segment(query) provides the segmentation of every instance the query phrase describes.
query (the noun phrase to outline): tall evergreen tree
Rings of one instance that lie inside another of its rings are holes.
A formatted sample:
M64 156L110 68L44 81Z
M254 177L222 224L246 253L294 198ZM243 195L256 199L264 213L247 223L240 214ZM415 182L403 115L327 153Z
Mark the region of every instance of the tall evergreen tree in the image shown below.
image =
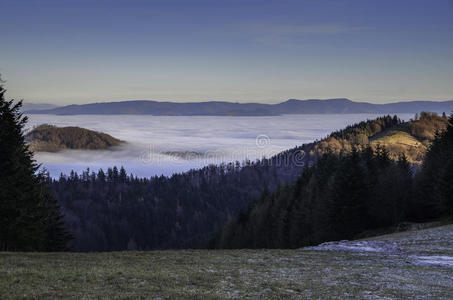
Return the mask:
M429 150L426 155L421 171L417 176L416 193L417 197L415 200L420 208L415 214L415 219L423 219L444 216L452 212L453 196L451 192L451 187L453 175L453 113L449 118L447 127L445 131L437 133L435 138Z
M446 164L441 174L439 185L439 192L441 199L441 203L446 210L450 217L453 218L453 155Z
M334 229L339 236L343 236L349 238L364 228L367 220L366 213L365 199L367 198L367 192L364 179L365 175L361 164L360 155L356 149L353 149L350 156L343 160L339 172L335 178L331 196L335 206L335 212L333 217L337 225Z
M26 145L23 134L23 129L28 119L20 113L21 101L15 104L4 99L5 89L0 85L0 183L0 250L7 251L56 251L66 249L66 244L70 238L64 228L59 208L47 185L45 173L37 174L39 167L33 159L33 155Z

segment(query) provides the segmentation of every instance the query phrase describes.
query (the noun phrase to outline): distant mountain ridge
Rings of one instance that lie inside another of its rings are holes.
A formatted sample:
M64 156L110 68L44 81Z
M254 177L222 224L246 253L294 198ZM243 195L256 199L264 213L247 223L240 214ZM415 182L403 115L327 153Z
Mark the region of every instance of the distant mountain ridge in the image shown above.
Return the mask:
M292 99L276 104L250 103L238 103L217 101L203 102L188 102L184 103L172 102L162 102L150 100L135 100L129 101L96 103L77 105L71 105L49 109L39 110L29 110L25 113L36 114L75 115L100 114L121 114L144 115L181 116L271 116L287 114L344 114L367 113L380 113L384 114L393 113L417 113L422 111L441 112L449 113L453 111L453 100L439 102L433 101L421 101L399 102L383 104L375 104L364 102L355 102L345 98L337 98L324 100L316 99L301 100Z
M23 102L21 109L22 112L34 110L48 110L56 108L61 106L59 106L54 104L44 103L33 103Z

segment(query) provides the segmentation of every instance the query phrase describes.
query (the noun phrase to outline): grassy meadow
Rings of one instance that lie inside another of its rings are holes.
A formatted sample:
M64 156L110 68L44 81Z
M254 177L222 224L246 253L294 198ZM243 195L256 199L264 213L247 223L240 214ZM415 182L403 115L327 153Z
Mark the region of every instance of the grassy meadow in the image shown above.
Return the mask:
M397 243L402 253L388 253L352 251L287 250L180 250L137 252L82 253L0 253L0 294L2 299L23 298L31 299L56 298L89 299L109 298L186 299L262 298L267 299L342 299L349 298L372 299L450 299L453 294L453 265L425 263L417 258L423 256L453 258L453 224L435 228L392 234L370 239Z

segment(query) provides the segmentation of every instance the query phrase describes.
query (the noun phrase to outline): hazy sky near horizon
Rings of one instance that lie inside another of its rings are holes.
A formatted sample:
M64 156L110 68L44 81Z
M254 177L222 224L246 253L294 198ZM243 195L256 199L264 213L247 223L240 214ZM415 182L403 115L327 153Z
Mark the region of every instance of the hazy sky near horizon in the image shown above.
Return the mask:
M46 102L62 104L139 99L174 101L200 101L215 100L276 103L291 98L301 99L346 97L355 100L380 103L404 100L453 100L453 1L448 0L314 1L253 1L249 0L187 1L72 1L66 0L44 1L0 0L0 20L2 36L0 40L0 71L10 98L23 99L28 102Z

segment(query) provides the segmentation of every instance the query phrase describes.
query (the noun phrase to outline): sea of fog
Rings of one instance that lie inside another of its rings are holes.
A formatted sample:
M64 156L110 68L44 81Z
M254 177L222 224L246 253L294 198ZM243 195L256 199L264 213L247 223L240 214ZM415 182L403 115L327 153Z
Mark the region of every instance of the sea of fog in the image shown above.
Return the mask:
M59 126L77 126L106 133L127 142L111 150L71 150L54 153L40 152L35 154L35 159L55 177L62 173L67 174L72 170L79 172L88 168L95 171L114 166L124 166L128 172L138 176L167 175L186 171L193 168L199 168L213 163L242 161L246 159L253 160L270 156L287 149L325 137L333 131L366 119L373 119L379 116L375 114L304 115L294 115L251 117L205 116L161 116L139 115L84 115L66 116L30 114L27 129L44 123ZM412 118L413 114L398 114L401 119L406 120Z

